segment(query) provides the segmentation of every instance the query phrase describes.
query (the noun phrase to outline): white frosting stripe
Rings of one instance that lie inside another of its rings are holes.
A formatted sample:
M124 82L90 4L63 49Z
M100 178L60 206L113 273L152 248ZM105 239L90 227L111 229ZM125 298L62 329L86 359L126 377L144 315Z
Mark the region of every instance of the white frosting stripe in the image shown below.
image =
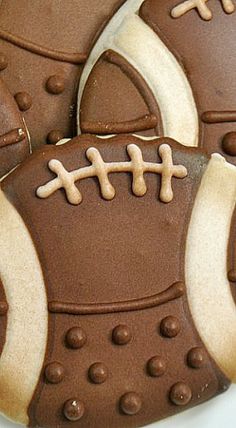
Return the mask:
M160 39L137 15L125 19L119 34L115 36L114 40L115 50L139 71L152 91L160 109L163 124L164 136L173 138L179 142L187 146L198 146L198 116L190 85L184 72L176 59Z
M174 56L160 39L148 25L138 16L135 13L138 9L142 1L130 1L117 12L102 34L91 53L81 78L78 100L80 106L82 96L85 85L94 65L105 50L111 49L123 56L142 76L152 91L157 102L160 108L164 131L164 136L173 138L187 146L198 146L198 141L199 127L197 110L190 85L186 76L180 65Z
M236 199L236 167L226 162L224 158L218 154L213 154L202 180L195 202L188 231L186 247L185 269L187 293L191 312L198 331L209 352L222 370L230 379L236 381L236 310L227 276L227 254L232 215L234 211Z
M44 282L40 265L31 237L23 221L18 213L0 189L0 274L9 307L6 340L0 360L0 411L10 418L27 425L29 421L27 411L37 384L44 360L48 330L48 321L47 300Z

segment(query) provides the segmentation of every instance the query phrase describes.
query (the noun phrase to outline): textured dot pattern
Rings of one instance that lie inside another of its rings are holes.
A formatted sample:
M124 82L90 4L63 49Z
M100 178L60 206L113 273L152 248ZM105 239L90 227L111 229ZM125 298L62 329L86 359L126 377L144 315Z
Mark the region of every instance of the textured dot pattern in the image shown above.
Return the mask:
M192 392L189 386L186 384L182 382L179 382L172 386L170 393L170 399L172 403L178 406L184 406L188 404L191 400L192 396Z
M53 363L48 364L45 369L45 377L48 382L53 384L57 384L61 382L63 380L64 376L64 368L61 364L57 362L53 362Z
M84 331L81 327L73 327L67 332L66 337L66 341L68 346L73 349L79 349L83 347L86 343L87 339L86 333Z
M172 338L176 337L179 333L181 329L179 320L175 317L171 316L168 316L161 321L160 328L161 335L168 338Z
M193 368L199 369L205 366L207 357L204 349L199 347L194 347L196 348L191 349L188 354L187 357L188 365Z
M74 399L69 399L64 405L63 412L66 419L72 422L75 422L79 420L83 417L85 410L85 408L83 402L82 402L76 398L72 398Z
M102 363L94 363L89 369L89 379L95 384L101 384L105 382L108 376L108 371L106 366Z
M54 75L49 77L46 83L46 88L49 93L56 95L58 95L64 92L65 88L65 82L63 76L59 75Z
M142 404L142 400L140 396L140 395L135 392L128 392L121 397L120 402L120 408L123 413L130 416L135 415L141 410Z
M22 111L26 111L30 109L32 105L32 98L28 93L24 92L19 92L15 94L15 99L17 103L20 110Z
M163 375L165 373L166 369L166 365L165 361L162 357L158 356L154 356L148 361L147 366L147 371L150 376L155 377L159 377Z
M224 152L228 155L232 156L236 156L236 132L229 132L231 133L227 133L223 138L222 143L222 148Z
M130 328L126 325L118 325L118 326L114 328L112 335L113 342L118 345L125 345L127 344L131 341L132 335Z

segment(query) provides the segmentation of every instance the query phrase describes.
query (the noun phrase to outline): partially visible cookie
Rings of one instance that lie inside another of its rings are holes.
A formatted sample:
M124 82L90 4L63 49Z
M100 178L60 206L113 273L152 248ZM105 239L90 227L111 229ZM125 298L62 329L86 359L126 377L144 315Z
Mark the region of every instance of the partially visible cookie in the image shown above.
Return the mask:
M10 93L8 89L0 78L0 178L24 160L30 154L30 148L27 130L24 123L21 115L13 96Z
M54 147L45 147L30 157L1 183L0 198L0 275L9 308L7 315L6 341L0 359L0 410L10 418L30 426L50 428L57 426L68 428L75 423L82 428L104 428L139 427L161 419L203 402L226 390L231 382L236 380L236 311L227 276L227 252L231 227L235 230L233 217L236 198L236 168L217 153L210 157L196 148L186 148L168 138L155 139L151 141L127 135L103 139L85 134L65 144Z
M187 0L139 0L126 2L117 12L105 28L91 52L81 77L78 101L78 132L91 132L95 134L103 134L128 132L145 135L155 135L172 137L184 145L204 147L208 153L220 152L232 163L236 163L236 109L235 105L236 91L235 71L236 67L236 58L233 54L236 36L236 4L234 0L223 1Z
M16 100L29 129L33 149L44 143L54 144L63 137L71 137L75 134L76 100L79 79L83 67L92 46L100 31L124 0L71 0L64 1L44 0L20 0L1 0L0 5L0 67L1 77L10 89Z

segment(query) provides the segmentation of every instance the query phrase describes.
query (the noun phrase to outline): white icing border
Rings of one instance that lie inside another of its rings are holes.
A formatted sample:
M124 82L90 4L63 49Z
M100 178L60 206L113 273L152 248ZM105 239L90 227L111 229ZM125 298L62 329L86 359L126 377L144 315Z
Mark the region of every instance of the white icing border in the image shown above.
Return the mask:
M81 77L78 95L78 134L81 134L79 113L82 96L87 80L94 66L100 57L106 50L111 49L123 56L142 76L151 89L160 108L163 124L164 132L164 136L172 138L187 146L198 146L199 131L198 114L191 87L183 70L174 56L164 44L157 35L136 13L142 3L143 0L130 0L122 7L118 11L105 29L92 50Z
M236 310L227 275L227 262L228 242L230 233L231 221L236 201L236 167L226 162L220 154L213 154L203 177L195 202L192 214L187 237L185 261L185 271L187 292L190 309L197 329L209 352L222 370L231 380L236 381Z
M44 360L48 333L48 321L47 298L41 268L35 248L29 233L21 217L5 196L0 188L0 276L4 287L9 308L7 318L7 325L6 340L0 360L0 411L9 418L25 425L29 423L27 411L38 381Z

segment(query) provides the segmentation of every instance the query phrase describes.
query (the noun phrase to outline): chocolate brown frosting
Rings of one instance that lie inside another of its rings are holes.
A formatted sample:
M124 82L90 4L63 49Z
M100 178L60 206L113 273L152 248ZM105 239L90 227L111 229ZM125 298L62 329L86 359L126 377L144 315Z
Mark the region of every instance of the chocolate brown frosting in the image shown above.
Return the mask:
M6 340L7 320L8 305L7 301L3 285L1 279L0 280L0 356L1 354Z
M145 81L135 68L131 65L121 56L111 50L104 53L98 61L92 71L87 81L81 102L80 111L80 125L82 132L87 132L102 135L100 134L140 133L143 135L163 135L161 116L158 105L150 89Z
M33 2L29 0L15 1L2 0L0 7L0 64L1 76L16 99L28 126L33 148L48 142L48 135L53 131L60 132L61 137L72 137L75 132L76 100L78 83L82 69L90 50L103 27L118 8L123 4L125 0L81 0L61 2L37 0Z
M235 157L222 149L222 141L226 133L235 131L235 111L236 83L232 76L232 71L236 69L236 58L232 53L234 49L236 22L236 13L229 15L224 12L220 1L216 1L209 5L212 13L212 19L208 21L201 19L195 8L176 20L171 17L171 9L181 2L177 0L159 1L145 0L140 10L140 17L157 32L160 37L179 61L185 71L192 88L199 114L201 133L198 146L203 146L208 153L219 152L226 156L229 161L235 163Z
M4 83L0 78L0 178L20 163L29 155L30 149L27 132L17 105L13 97Z
M168 138L148 142L129 136L116 137L104 140L85 135L62 146L49 147L34 154L2 183L2 189L21 215L30 232L39 256L47 289L49 308L49 329L47 350L41 376L29 409L30 425L51 428L56 426L68 427L77 421L80 427L138 427L163 418L207 400L227 388L228 381L210 358L198 335L189 312L184 283L184 258L185 238L193 204L200 181L209 159L197 149L186 149ZM171 147L174 165L183 165L189 173L182 179L172 178L173 200L165 204L159 199L161 180L160 174L145 173L145 181L148 189L146 195L138 198L131 189L132 175L126 172L108 174L116 193L111 201L101 198L100 186L96 177L83 179L77 185L84 198L79 205L71 205L63 188L43 199L36 196L37 189L54 178L55 174L48 167L49 160L56 159L68 171L89 166L86 150L92 146L97 149L105 162L128 162L127 145L134 144L139 147L146 162L160 162L159 147L164 143Z
M205 148L208 153L219 152L226 156L228 161L235 163L236 150L235 135L236 109L235 101L236 93L236 84L233 75L236 68L236 60L234 53L236 21L236 13L226 14L220 1L215 1L208 5L212 13L212 19L208 21L202 19L195 8L175 20L171 15L173 8L181 3L181 0L145 0L142 5L138 15L153 29L179 62L185 72L191 86L197 107L200 127L199 146ZM81 104L81 128L92 122L97 124L96 133L99 129L100 121L103 125L100 129L102 134L105 124L116 123L119 132L128 131L124 121L135 120L137 124L139 119L148 113L148 108L143 103L142 95L143 91L130 81L130 74L123 73L114 66L105 63L106 52L98 61L91 73L87 82ZM146 130L143 125L142 135L163 135L156 129ZM231 133L225 144L225 136ZM148 82L143 82L143 88ZM138 72L134 68L132 73ZM158 124L162 119L158 117ZM131 134L135 128L134 123ZM94 107L98 105L98 110Z

